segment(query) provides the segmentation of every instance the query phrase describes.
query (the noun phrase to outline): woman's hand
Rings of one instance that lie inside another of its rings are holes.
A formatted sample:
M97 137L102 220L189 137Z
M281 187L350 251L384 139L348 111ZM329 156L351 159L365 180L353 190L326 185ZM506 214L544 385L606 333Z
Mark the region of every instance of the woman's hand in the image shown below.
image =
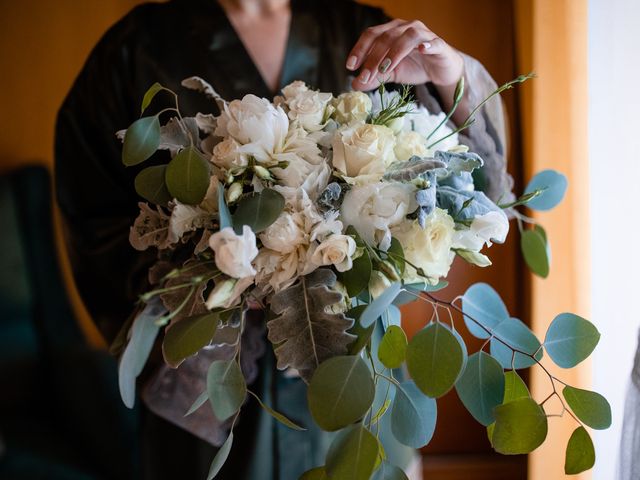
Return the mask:
M354 89L367 91L375 88L382 82L391 82L407 84L420 84L430 81L439 88L454 88L463 73L464 63L461 55L418 20L408 21L396 19L387 23L369 28L363 32L348 56L346 67L353 71L360 69L360 73L352 83Z
M464 73L464 61L460 53L431 31L420 20L408 21L396 19L387 23L369 28L363 32L347 58L346 68L353 71L360 69L359 75L352 81L352 87L357 90L370 91L383 82L391 82L416 85L431 81L436 87L442 100L444 110L449 111L453 104L453 98L457 83ZM460 125L469 113L468 99L465 94L452 118L455 123Z

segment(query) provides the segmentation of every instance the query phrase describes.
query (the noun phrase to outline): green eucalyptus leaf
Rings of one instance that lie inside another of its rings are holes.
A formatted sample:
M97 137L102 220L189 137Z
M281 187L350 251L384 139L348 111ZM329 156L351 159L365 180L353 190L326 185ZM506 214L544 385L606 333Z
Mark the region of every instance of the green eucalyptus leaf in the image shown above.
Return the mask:
M590 469L595 465L595 449L591 437L585 428L581 426L574 431L569 440L567 447L565 458L565 473L568 475L573 475L581 473Z
M329 480L324 467L317 467L303 473L299 480Z
M402 246L400 242L396 237L392 237L390 245L387 251L389 255L389 259L396 267L400 273L401 276L404 275L405 267L404 251Z
M499 323L494 329L494 337L491 339L490 346L491 355L500 362L503 368L508 369L514 368L519 369L527 368L535 364L535 360L531 357L518 352L514 356L512 348L527 353L535 358L539 361L543 356L543 351L540 342L530 329L521 321L516 318L509 318ZM509 347L500 341L501 340L507 343Z
M166 186L165 179L167 165L160 165L146 168L138 173L134 181L135 190L141 197L150 202L157 205L166 206L172 198Z
M141 106L141 115L146 110L157 93L164 89L164 88L160 83L156 82L148 89L143 98Z
M160 143L160 125L157 115L150 117L144 117L137 120L126 130L123 147L122 159L124 166L132 166L143 162L152 156L158 148Z
M437 405L434 399L426 396L419 390L413 381L405 381L396 390L391 413L391 429L394 436L399 442L413 448L420 448L428 444L433 436L437 420Z
M531 397L528 388L522 379L513 369L505 373L505 391L503 400L503 404L511 402L520 398L524 398ZM495 422L486 427L489 440L492 442L492 437L495 426Z
M369 251L365 248L360 256L353 260L353 264L351 269L343 272L338 272L338 279L345 287L349 296L354 297L358 296L361 292L367 288L368 286L372 271L372 264Z
M208 398L208 392L205 390L199 395L193 403L192 405L184 416L185 417L189 416L200 408L207 402Z
M564 197L568 185L567 178L562 174L553 170L544 170L535 175L531 180L525 189L525 194L533 192L537 190L542 190L542 192L527 203L527 206L535 210L544 211L552 209L561 202Z
M521 237L521 249L526 263L531 271L535 274L543 278L548 277L550 264L547 249L547 245L544 239L537 230L523 230Z
M196 205L202 202L210 185L210 176L209 163L200 153L195 147L189 147L180 151L170 162L167 167L165 179L167 187L171 195L182 203L189 205Z
M420 390L429 397L436 398L443 396L454 386L463 369L467 355L466 349L448 326L439 322L430 324L415 335L408 344L407 351L407 366L411 376Z
M260 192L254 192L244 197L238 202L236 210L233 216L233 224L237 233L240 234L244 225L249 226L256 234L261 232L271 225L279 216L284 209L285 201L283 195L272 189L265 189Z
M384 366L391 369L399 368L405 360L407 348L407 338L403 329L399 326L392 325L387 330L381 340L378 350L378 357Z
M366 305L359 305L346 312L345 317L354 319L354 325L346 332L357 337L348 347L348 353L351 355L355 355L361 351L368 343L375 329L375 324L368 326L370 327L365 328L360 325L359 320L360 316L366 307Z
M225 195L224 186L218 182L217 183L218 209L218 214L219 226L220 230L229 227L233 227L232 218L225 200Z
M220 320L219 316L217 312L210 312L208 313L186 318L172 324L165 330L165 334L163 342L163 353L165 359L170 366L176 367L185 359L195 354L210 343L215 333Z
M214 414L218 420L223 421L234 415L240 408L246 396L246 383L243 375L238 363L233 360L228 361L218 360L213 362L209 368L207 376L207 390L209 398Z
M232 447L233 441L233 431L230 431L229 435L224 444L220 447L215 456L211 464L209 472L206 480L211 480L215 478L218 474L224 465L228 457Z
M395 282L385 289L376 299L371 302L363 312L360 318L360 322L363 327L367 327L375 323L375 322L385 311L392 303L402 288L401 282Z
M611 424L611 409L609 403L603 396L598 393L569 386L565 386L562 393L568 405L576 416L586 425L597 430L603 430L609 428Z
M385 460L381 463L379 467L375 472L371 480L408 480L407 476L402 469L392 464Z
M491 336L487 331L469 318L470 317L477 321L481 325L490 330L509 317L508 311L504 303L498 294L492 287L485 283L476 283L467 289L462 298L462 307L464 314L465 323L471 334L480 339L486 339Z
M369 480L374 470L379 453L379 443L376 437L361 425L354 425L338 433L335 437L327 453L326 460L326 471L330 480Z
M493 447L499 453L510 455L530 453L542 444L547 436L548 426L547 417L542 407L531 398L525 397L496 407L494 411L496 420L492 438Z
M263 409L270 415L279 422L288 427L294 430L301 431L306 431L306 429L298 425L292 421L283 414L275 410L263 403L261 399L253 392L249 391Z
M545 349L553 361L559 366L563 368L573 368L588 357L593 351L598 343L600 338L600 334L595 326L587 320L571 313L562 313L557 316L550 325L547 331L544 343Z
M314 419L321 428L328 431L335 431L345 427L357 421L364 416L373 402L375 391L371 372L361 356L336 356L321 363L312 376L307 392L309 408Z
M456 383L456 390L461 401L474 418L480 423L486 426L495 421L493 409L502 403L505 389L505 377L503 369L495 359L483 351L479 351L469 357L465 370Z

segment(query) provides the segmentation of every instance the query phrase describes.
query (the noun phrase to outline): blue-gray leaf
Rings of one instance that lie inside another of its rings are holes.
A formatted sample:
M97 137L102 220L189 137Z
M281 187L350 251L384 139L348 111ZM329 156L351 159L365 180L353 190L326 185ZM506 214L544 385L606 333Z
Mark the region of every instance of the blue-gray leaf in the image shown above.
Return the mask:
M223 185L218 182L217 184L218 204L218 212L219 224L220 230L229 227L233 226L230 212L227 205L225 200L224 189Z
M535 175L525 189L525 194L533 192L537 190L543 190L541 194L529 201L526 205L535 210L545 211L553 208L562 201L568 185L567 178L562 174L553 170L544 170Z
M465 315L464 317L465 323L471 334L480 339L486 339L491 336L488 332L469 318L469 316L488 329L491 330L504 320L509 318L509 314L504 303L498 294L492 287L485 283L476 283L467 289L462 298L462 308Z
M456 390L461 401L474 418L486 427L495 421L493 409L503 402L505 387L505 377L503 369L495 359L483 351L479 351L469 357L465 370L456 384Z
M549 327L544 342L544 346L551 359L559 366L563 368L573 368L588 357L593 351L598 343L600 338L600 334L595 326L587 320L571 313L562 313L555 318Z
M231 431L227 439L217 452L212 462L207 478L207 480L211 480L215 478L225 463L227 459L231 449L233 442L233 431Z
M396 392L391 413L391 426L392 432L396 439L403 444L415 448L420 448L428 444L434 433L437 420L437 405L435 400L424 395L412 381L404 381L400 387L396 387Z
M506 342L509 346L535 357L539 361L543 355L543 350L539 341L533 333L523 322L516 318L510 318L503 321L494 328L494 337L491 341L490 346L491 355L500 362L503 368L508 369L514 368L519 369L528 368L536 363L532 357L518 353L513 354L513 350L497 339L498 338Z
M392 284L379 296L375 300L369 304L360 317L360 324L365 328L373 324L384 312L392 303L402 288L400 281Z

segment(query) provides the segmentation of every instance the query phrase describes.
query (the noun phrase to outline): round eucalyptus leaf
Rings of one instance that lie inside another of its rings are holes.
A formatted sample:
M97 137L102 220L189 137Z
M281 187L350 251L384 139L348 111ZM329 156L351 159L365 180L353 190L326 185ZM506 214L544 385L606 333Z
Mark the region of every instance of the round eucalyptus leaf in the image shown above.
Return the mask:
M502 341L506 342L512 348L527 353L535 358L539 361L543 356L543 350L539 341L533 333L523 322L516 318L510 318L501 322L494 329L494 338L491 339L490 346L491 355L498 360L504 369L509 369L513 368L518 369L528 368L536 363L533 358L518 352L514 355L512 349L505 345Z
M505 391L502 404L511 402L517 399L531 397L527 386L518 374L514 370L510 370L505 373ZM490 441L492 444L492 438L495 427L495 422L487 426L487 434Z
M374 470L379 454L380 445L376 437L361 425L353 425L338 433L335 437L327 453L325 470L329 478L333 480L369 480Z
M385 460L381 463L379 467L375 472L372 480L408 480L407 476L402 469L392 464Z
M371 372L364 360L359 356L337 356L329 359L320 364L313 374L307 390L309 409L316 423L323 429L329 431L335 431L345 427L357 421L363 417L373 402L375 391Z
M425 282L409 284L405 284L400 292L394 300L393 305L399 306L416 301L420 292L433 292L441 290L447 287L449 283L443 280L434 285L431 285Z
M493 409L502 403L505 389L505 377L503 369L495 359L483 351L479 351L469 357L465 370L456 383L456 390L461 401L474 418L480 423L486 426L495 421Z
M539 195L528 202L527 206L535 210L544 211L549 210L553 208L562 201L568 185L567 178L562 174L553 170L544 170L535 175L531 180L527 186L524 193L531 193L537 190L543 190Z
M143 162L152 156L158 148L160 143L160 125L157 115L150 117L143 117L137 120L126 130L123 147L122 158L124 165L129 166L136 165Z
M603 396L598 393L569 386L566 386L563 390L563 395L568 405L576 416L586 425L597 430L601 430L609 428L611 424L611 409L609 403Z
M420 448L428 444L433 436L437 420L437 405L435 399L425 396L412 381L404 381L400 387L396 387L396 392L391 413L391 429L394 436L399 442L413 448Z
M591 469L595 463L595 449L591 437L585 428L581 426L574 431L569 440L567 447L565 458L565 473L568 475L574 475Z
M207 480L213 480L218 474L226 462L232 447L233 441L233 431L230 431L229 435L225 442L219 449L214 457L212 462L207 476Z
M600 338L600 334L595 326L587 320L571 313L562 313L555 318L549 327L547 331L544 343L545 349L553 361L559 366L563 368L573 368L588 357L593 351L598 343Z
M451 389L461 374L467 356L466 349L449 327L442 323L436 322L429 325L417 333L411 340L407 348L407 366L411 376L420 390L426 395L433 398L441 397Z
M372 271L372 264L368 250L366 248L360 256L353 260L352 269L338 273L338 277L340 281L345 287L349 296L354 297L358 296L368 286Z
M387 330L381 340L378 349L378 358L384 366L391 369L398 368L401 366L405 359L407 348L407 338L403 329L399 326L391 325Z
M525 230L522 232L520 245L525 261L531 272L543 278L548 277L550 266L547 245L544 239L537 230Z
M329 478L327 475L324 467L317 467L312 469L305 472L298 480L328 480Z
M367 327L375 323L375 322L385 311L392 303L401 290L402 286L400 282L395 282L388 287L374 300L369 304L360 317L360 321L363 327Z
M504 303L498 294L492 287L485 283L476 283L467 289L462 298L462 309L464 313L464 320L467 327L471 334L480 339L486 339L491 336L488 332L469 318L470 317L478 322L487 329L491 330L503 320L509 318L509 314Z
M182 203L189 205L196 205L203 201L210 184L210 173L208 161L193 147L189 147L180 151L170 162L167 167L165 179L167 187L171 195Z
M498 406L494 409L496 422L492 437L492 443L495 450L499 453L512 455L530 453L542 444L547 436L548 426L546 414L541 406L536 403L533 399L526 397Z
M210 343L215 333L220 320L217 312L210 312L201 315L185 318L171 325L166 329L162 347L165 360L170 365L176 367L185 359L195 354L202 348Z
M223 421L229 418L237 412L244 401L246 394L246 385L244 377L238 363L232 360L228 361L218 360L213 362L209 368L207 378L207 390L212 408L214 414L218 420Z
M141 197L150 202L157 205L166 206L172 198L166 186L165 179L167 165L160 165L146 168L138 173L134 181L135 190Z
M284 197L278 192L272 189L265 189L260 192L254 192L244 197L239 201L235 212L233 216L233 225L237 232L240 233L244 225L249 226L255 234L261 232L271 225L277 219L284 208L285 202Z

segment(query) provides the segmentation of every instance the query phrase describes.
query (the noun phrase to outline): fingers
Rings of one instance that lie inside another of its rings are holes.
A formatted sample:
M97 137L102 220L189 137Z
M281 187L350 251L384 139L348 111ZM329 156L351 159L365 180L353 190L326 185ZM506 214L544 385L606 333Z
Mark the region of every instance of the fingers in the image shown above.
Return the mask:
M361 35L349 54L347 58L346 68L350 70L356 70L361 66L371 47L377 38L386 31L391 29L405 22L403 20L395 19L384 24L367 28Z
M433 36L435 37L431 39L418 45L418 52L422 54L429 55L434 55L443 53L447 44L441 38Z
M427 29L422 30L412 26L406 29L395 41L385 54L383 58L377 66L380 73L392 72L399 63L417 48L422 53L420 46L430 54L437 50L441 50L444 42Z

